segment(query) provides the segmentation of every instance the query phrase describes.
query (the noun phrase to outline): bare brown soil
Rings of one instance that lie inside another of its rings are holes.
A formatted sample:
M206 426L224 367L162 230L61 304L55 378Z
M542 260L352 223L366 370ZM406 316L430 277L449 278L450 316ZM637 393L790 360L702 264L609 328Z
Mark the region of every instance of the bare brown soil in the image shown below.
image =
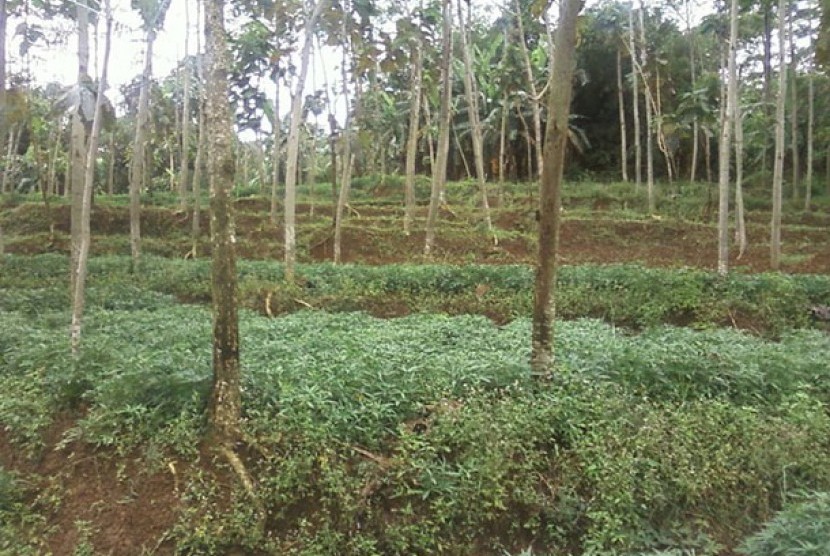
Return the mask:
M714 269L716 265L717 241L713 224L666 219L614 220L598 210L592 218L564 216L560 247L561 261L566 264L595 263L636 263L658 267L690 267ZM533 262L536 254L536 224L533 211L517 208L495 210L493 219L502 239L496 245L475 216L446 209L441 212L435 250L430 262L500 264ZM406 236L402 231L402 209L393 205L354 206L343 227L342 262L373 264L426 262L423 256L425 208L419 206L413 234ZM67 206L53 207L48 213L42 205L26 204L13 209L5 219L8 252L24 254L68 251L69 210ZM782 270L795 273L830 273L830 218L822 214L791 215L783 233ZM242 258L281 260L283 253L283 229L269 223L267 203L262 199L237 200L238 252ZM165 208L147 207L142 212L142 231L145 251L165 256L185 256L190 250L190 215ZM333 233L329 206L316 206L312 217L309 204L298 206L298 249L301 262L330 261L333 256ZM126 207L99 206L94 210L92 219L93 251L97 254L128 254L128 211ZM769 231L764 213L752 213L750 217L748 251L739 258L736 246L731 249L731 266L750 272L769 271ZM203 218L199 249L205 254L209 253L208 222Z

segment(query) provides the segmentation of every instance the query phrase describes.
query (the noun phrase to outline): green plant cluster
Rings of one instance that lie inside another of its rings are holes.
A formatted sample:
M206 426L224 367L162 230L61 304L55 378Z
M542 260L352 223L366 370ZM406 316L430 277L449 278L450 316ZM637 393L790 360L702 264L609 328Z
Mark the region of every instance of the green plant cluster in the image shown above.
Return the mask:
M676 550L709 555L736 544L774 513L791 490L830 490L830 417L827 413L830 340L821 331L791 331L775 342L732 330L692 330L658 326L636 336L597 320L564 321L557 328L558 374L552 383L532 380L528 367L529 321L521 317L502 327L481 316L414 315L388 322L363 314L304 311L274 319L243 311L241 323L245 429L258 448L246 458L256 482L256 494L267 513L263 524L245 492L222 493L208 476L197 472L182 489L183 511L170 534L182 554L270 553L315 555L494 554L532 550L534 554L629 554ZM106 307L115 292L95 294L86 321L82 357L67 358L65 305L39 305L35 294L15 301L16 289L3 290L4 325L0 333L0 421L22 448L35 454L42 446L42 434L58 412L76 411L79 418L62 442L87 442L126 454L139 450L149 458L197 459L210 376L210 314L200 307L179 305L147 286L168 270L204 268L180 263L151 271L128 304ZM41 268L36 291L46 297L60 284ZM121 259L95 260L95 273L117 276ZM259 280L272 266L251 265L242 274ZM436 281L452 288L452 272ZM11 268L26 266L11 257Z
M636 329L667 323L702 328L736 326L776 338L790 329L820 326L810 321L809 307L830 304L830 277L821 275L735 274L723 278L714 273L691 269L658 269L632 265L586 265L561 267L556 294L557 314L565 319L592 317ZM531 314L533 269L518 265L298 265L298 284L285 284L282 264L262 261L242 261L239 266L241 303L259 312L284 313L310 306L331 311L366 311L383 313L385 308L400 305L400 314L416 312L462 314L486 314L501 322ZM183 301L204 302L210 300L209 261L188 261L146 257L142 270L131 274L129 257L94 257L90 262L90 303L111 309L165 305L169 294ZM65 288L61 288L69 266L65 256L50 254L32 257L8 256L0 265L0 309L38 311L67 305Z

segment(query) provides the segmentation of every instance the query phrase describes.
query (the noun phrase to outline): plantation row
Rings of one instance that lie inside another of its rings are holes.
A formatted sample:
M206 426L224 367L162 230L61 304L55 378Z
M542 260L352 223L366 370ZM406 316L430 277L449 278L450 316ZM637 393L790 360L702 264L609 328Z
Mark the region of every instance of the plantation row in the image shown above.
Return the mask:
M587 265L561 267L556 294L557 315L564 318L594 317L620 325L640 328L665 323L698 327L735 326L768 335L778 335L788 329L821 326L810 319L810 307L830 304L830 276L768 274L719 276L711 272L689 269L657 269L631 265ZM284 284L282 264L258 261L240 261L240 303L263 314L276 315L310 307L336 311L367 311L382 316L399 316L415 312L462 314L485 314L502 323L531 313L533 269L517 265L391 265L381 266L320 264L298 266L299 285ZM209 261L186 261L147 257L139 273L130 273L130 258L111 256L91 259L88 305L112 309L138 309L168 303L157 294L172 295L183 301L207 302L210 298ZM0 264L0 309L39 313L68 306L68 258L51 254L32 257L8 256Z
M658 326L634 337L593 319L564 322L557 329L558 374L551 384L532 380L528 368L530 323L522 317L501 328L480 316L417 315L386 322L363 314L305 311L274 319L243 311L241 325L245 428L257 450L248 456L259 502L269 515L263 527L245 492L222 493L204 472L193 473L181 487L181 510L165 537L180 554L303 554L307 555L516 554L532 547L534 554L713 554L736 545L801 491L830 490L830 417L825 410L830 400L830 341L823 331L793 331L775 343L734 330L701 331ZM99 305L88 313L81 359L67 358L66 312L32 297L12 310L5 305L0 340L0 422L20 450L36 458L46 448L43 436L57 416L76 411L79 420L63 435L64 450L86 443L120 454L141 454L148 473L177 461L197 461L210 374L210 314L204 308L176 305L171 298L136 289L136 306L109 311ZM40 490L49 480L0 470L0 551L40 554L48 515L59 510L62 495L47 497ZM819 495L807 508L826 508L810 518L827 526L827 500Z

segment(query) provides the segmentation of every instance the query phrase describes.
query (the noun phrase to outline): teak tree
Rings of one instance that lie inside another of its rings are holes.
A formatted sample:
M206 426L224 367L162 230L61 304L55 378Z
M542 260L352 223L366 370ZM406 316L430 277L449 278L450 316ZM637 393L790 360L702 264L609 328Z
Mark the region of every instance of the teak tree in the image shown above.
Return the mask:
M553 361L553 330L555 315L555 302L554 291L557 269L556 255L558 250L561 200L561 188L569 130L570 105L572 96L575 58L577 17L583 6L583 0L561 0L559 24L556 31L554 44L555 52L551 74L551 87L548 102L548 119L540 193L539 251L535 275L531 364L532 370L536 376L549 376Z

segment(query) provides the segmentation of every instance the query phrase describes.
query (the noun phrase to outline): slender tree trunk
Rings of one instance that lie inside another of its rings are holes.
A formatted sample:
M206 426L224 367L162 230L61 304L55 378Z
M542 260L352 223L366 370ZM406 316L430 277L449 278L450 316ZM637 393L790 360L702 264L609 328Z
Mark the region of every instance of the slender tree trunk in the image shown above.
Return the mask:
M649 101L650 89L646 74L643 74L643 82L646 93L645 111L646 125L646 158L648 211L652 214L656 213L656 203L654 181L654 148L653 143L654 131L652 105ZM644 72L648 64L647 57L647 46L645 30L644 17L645 6L641 0L641 6L638 12L639 19L640 45L640 69Z
M184 63L183 90L183 98L181 122L181 154L179 178L179 195L180 207L182 211L187 211L187 194L189 186L190 148L190 129L191 125L190 108L190 78L191 70L188 63L189 53L190 20L189 13L189 0L185 0L184 4L185 20Z
M811 211L813 176L814 154L814 122L815 118L814 107L814 90L813 71L811 69L808 75L808 119L807 142L807 152L805 188L805 198L804 209L807 213Z
M470 180L472 176L472 173L468 163L468 161L460 141L458 134L457 129L453 128L452 132L457 152L464 168L465 174L464 179Z
M452 40L452 14L450 0L442 0L442 15L443 19L442 36L441 81L441 96L439 120L439 135L435 166L433 168L431 197L426 226L426 235L424 251L424 255L428 257L432 255L435 239L435 229L440 201L445 186L449 148L451 121L451 88L452 79L451 66L453 45Z
M695 35L691 25L691 1L687 0L686 7L687 33L689 37L689 52L690 68L691 88L692 92L697 90ZM698 158L699 142L699 124L697 116L694 116L692 124L692 152L690 166L690 181L694 182L696 178Z
M206 100L203 92L198 103L199 110L197 148L194 160L194 170L192 183L193 201L193 211L191 225L192 258L199 258L199 241L201 230L201 190L205 152L207 148L207 136L205 112L206 108ZM202 47L201 43L202 27L202 0L197 0L196 4L197 12L196 16L197 22L197 75L200 83L205 83L204 72L202 62Z
M228 75L230 63L224 25L223 0L208 0L205 5L206 17L205 29L209 64L207 86L208 142L208 175L210 186L212 260L213 348L213 382L209 405L210 438L218 445L231 451L233 443L240 436L241 401L236 256L233 207L230 194L234 183L233 129L228 98Z
M114 195L114 177L116 153L115 131L114 130L110 133L108 165L107 182L107 192L110 197Z
M622 70L622 52L618 46L616 54L616 69L617 83L618 109L620 128L620 134L621 146L620 150L621 162L621 177L624 182L628 182L627 159L627 136L625 112L623 83Z
M740 103L738 100L735 105L734 125L735 127L735 166L736 170L735 183L736 240L739 249L737 259L740 259L746 251L748 244L745 216L745 209L743 195L743 160L744 150L743 117Z
M530 103L534 128L534 144L536 156L536 164L538 175L541 175L543 163L543 144L541 114L541 108L540 104L542 100L536 85L536 81L526 42L526 38L524 30L522 11L520 1L516 0L516 17L519 33L518 40L525 68L526 77L531 98ZM529 174L527 179L531 179L532 174Z
M507 126L509 113L507 92L504 92L502 101L500 130L499 141L498 177L500 187L503 186L505 179L505 173L507 145Z
M727 104L722 116L719 149L719 202L718 235L718 256L717 271L722 276L727 274L729 265L729 198L730 160L732 133L735 120L737 97L737 85L736 54L738 35L738 0L730 0L730 23L727 80Z
M295 278L296 250L296 188L299 151L300 127L302 111L303 94L316 22L328 0L318 0L305 26L305 36L295 90L292 98L291 113L287 150L285 193L284 212L285 280L291 284Z
M0 107L6 107L6 38L8 21L7 16L7 4L6 0L0 0ZM4 142L6 137L7 127L6 110L0 110L0 153L5 151L5 146ZM5 169L1 168L2 175L0 182L5 181ZM0 189L0 192L6 193L4 189ZM2 245L2 241L0 241L0 246Z
M481 204L487 231L493 238L494 244L498 245L498 239L494 232L490 211L485 170L483 134L480 121L478 102L478 91L474 79L473 60L467 35L469 26L465 23L461 0L457 0L457 7L459 22L459 31L460 43L465 70L463 79L468 106L468 116L470 121L475 170L481 197ZM535 111L538 112L538 105ZM538 103L534 101L534 106Z
M87 150L87 130L80 107L72 114L71 133L71 173L69 182L71 203L70 246L70 280L71 292L74 294L76 273L74 269L78 268L78 259L80 255L82 211L83 205L83 190L85 178L85 166ZM78 32L78 87L80 93L89 79L88 69L89 57L89 39L88 34L89 20L88 7L83 0L76 5Z
M779 0L778 7L779 78L776 101L775 136L775 153L773 177L773 193L770 249L771 249L771 268L777 271L780 267L781 243L781 220L785 139L784 135L785 115L785 105L787 82L786 52L785 48L786 42L785 26L787 6L786 0Z
M555 297L554 293L557 271L556 255L558 250L561 200L561 187L569 129L569 122L576 43L576 20L582 5L581 0L561 0L559 22L555 37L555 55L551 75L551 89L548 101L548 120L544 162L540 191L539 251L535 277L532 334L531 368L536 376L547 376L552 372L553 356L553 333L555 317Z
M350 190L351 178L354 166L354 156L352 150L352 108L349 101L347 65L347 55L348 47L344 47L341 67L342 73L342 93L346 106L346 118L342 135L343 146L341 184L335 215L335 227L333 245L333 260L335 264L341 263L342 225L345 211L348 201ZM355 93L354 106L360 106L359 91L359 85L355 76ZM343 36L349 36L345 18L343 28Z
M276 225L278 221L278 199L279 185L280 163L280 155L282 138L281 133L281 122L279 113L280 105L279 101L280 91L279 76L275 81L274 121L272 155L272 168L271 191L270 214L270 220L273 225Z
M790 129L792 173L792 200L797 200L799 196L799 171L800 169L798 131L798 106L797 83L797 60L795 42L793 28L793 21L794 17L791 16L789 26L790 66L791 82L790 125Z
M642 183L642 156L640 118L639 113L640 96L639 93L639 78L637 69L637 51L635 37L634 12L633 2L629 7L629 52L631 60L632 76L631 74L632 88L632 103L634 140L635 162L635 186L638 192Z
M412 71L410 95L410 113L406 154L406 162L404 232L406 236L410 235L414 215L415 205L414 184L415 178L418 140L419 136L420 108L422 89L422 71L421 42L419 37L412 45L411 54Z
M765 121L768 122L772 119L772 26L771 15L773 3L772 0L766 0L761 4L763 11L763 110L765 117ZM764 134L764 143L761 168L762 180L766 182L767 176L768 166L769 141L768 134Z
M77 267L72 269L75 274L70 332L70 344L73 355L77 356L80 352L82 329L82 321L85 302L85 285L87 273L87 265L91 240L90 223L92 194L101 125L103 100L106 86L111 45L112 17L109 0L105 1L106 22L106 33L103 65L99 81L93 119L85 165L85 177L82 192L83 199L81 208L80 241L78 252Z
M151 29L147 32L146 41L145 63L142 75L136 125L136 134L134 139L130 172L130 240L133 272L137 272L139 268L141 251L140 240L140 194L145 175L146 153L146 139L149 110L149 88L152 69L153 49L155 37L155 31Z

